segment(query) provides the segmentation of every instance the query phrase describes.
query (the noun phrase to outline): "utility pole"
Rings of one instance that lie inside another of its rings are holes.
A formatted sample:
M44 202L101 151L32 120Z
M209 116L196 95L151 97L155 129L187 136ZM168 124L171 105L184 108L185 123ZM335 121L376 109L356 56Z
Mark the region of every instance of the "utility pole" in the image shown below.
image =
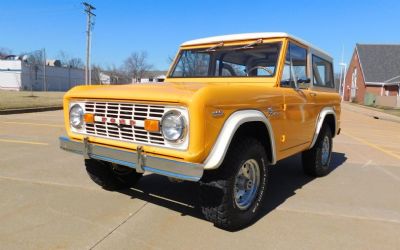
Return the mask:
M85 6L85 11L87 15L87 25L86 32L87 36L86 51L86 58L85 77L85 84L87 85L91 85L91 69L90 63L91 43L91 30L93 26L93 24L91 20L92 16L97 16L91 11L96 9L95 7L88 3L83 1L83 5Z

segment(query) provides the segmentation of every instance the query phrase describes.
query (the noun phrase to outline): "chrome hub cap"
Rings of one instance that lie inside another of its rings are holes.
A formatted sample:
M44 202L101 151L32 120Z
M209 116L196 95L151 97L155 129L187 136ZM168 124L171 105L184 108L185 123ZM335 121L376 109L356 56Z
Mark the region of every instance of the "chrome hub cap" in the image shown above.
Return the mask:
M241 167L238 172L235 178L234 191L234 198L236 206L240 209L244 210L251 206L256 196L260 183L260 170L259 165L256 160L250 159L245 162Z
M322 165L327 165L329 160L330 152L330 147L329 138L326 136L325 136L323 141L322 148L322 154L321 161Z

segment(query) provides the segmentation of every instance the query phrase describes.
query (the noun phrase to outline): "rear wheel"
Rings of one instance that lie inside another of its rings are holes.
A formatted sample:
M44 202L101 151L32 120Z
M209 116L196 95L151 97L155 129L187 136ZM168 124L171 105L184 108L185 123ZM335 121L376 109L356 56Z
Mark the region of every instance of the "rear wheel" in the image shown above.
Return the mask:
M116 190L120 189L127 188L134 186L142 176L142 174L136 173L135 169L124 166L97 160L91 159L85 161L86 169L88 174L92 180L103 188L107 190Z
M302 153L302 163L304 172L308 175L315 177L319 177L327 175L329 172L329 167L332 151L332 133L330 127L325 124L321 129L319 136L314 146L310 149Z
M267 185L267 178L269 174L268 163L264 148L261 143L252 138L245 138L234 141L223 163L218 170L206 172L201 182L200 188L201 192L201 201L202 211L206 219L212 222L218 227L230 230L235 230L243 227L253 222L256 218L263 202Z

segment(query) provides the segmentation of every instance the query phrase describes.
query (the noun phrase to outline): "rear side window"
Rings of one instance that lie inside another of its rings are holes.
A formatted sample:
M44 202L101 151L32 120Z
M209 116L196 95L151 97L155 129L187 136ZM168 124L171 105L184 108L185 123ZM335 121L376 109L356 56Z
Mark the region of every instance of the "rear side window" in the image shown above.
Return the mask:
M312 64L314 79L314 86L332 88L334 88L333 70L332 65L331 63L317 56L313 55L312 58Z

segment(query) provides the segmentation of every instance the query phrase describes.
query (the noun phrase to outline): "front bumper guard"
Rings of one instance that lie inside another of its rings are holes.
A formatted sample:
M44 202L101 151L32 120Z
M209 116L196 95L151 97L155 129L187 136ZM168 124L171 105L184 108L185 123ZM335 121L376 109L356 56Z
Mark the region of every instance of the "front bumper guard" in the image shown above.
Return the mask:
M134 152L122 149L118 149L91 143L89 142L87 137L82 141L72 140L66 137L60 137L60 148L67 151L84 155L84 159L95 159L109 162L133 168L139 173L142 173L146 171L166 176L189 181L199 181L203 174L204 164L199 164L172 160L146 155L141 146L139 146L136 152Z

